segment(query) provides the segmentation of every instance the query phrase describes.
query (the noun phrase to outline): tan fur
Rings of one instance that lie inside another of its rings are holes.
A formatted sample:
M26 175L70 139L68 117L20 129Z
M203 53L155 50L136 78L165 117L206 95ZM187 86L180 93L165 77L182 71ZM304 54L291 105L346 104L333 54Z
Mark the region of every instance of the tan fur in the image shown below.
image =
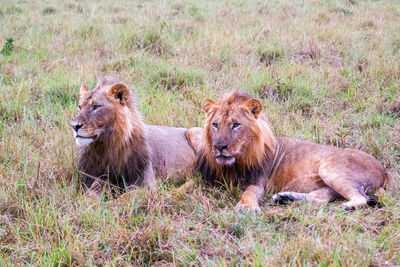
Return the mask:
M144 124L142 117L137 108L135 98L126 85L112 77L101 77L95 89L89 90L85 85L81 86L79 103L80 109L75 119L71 122L78 147L78 167L82 175L83 184L86 189L93 188L85 193L89 197L95 199L105 184L117 185L121 187L144 184L152 188L155 184L155 178L170 177L177 181L181 180L186 175L192 171L195 157L194 151L187 141L185 135L186 129Z
M187 130L187 137L194 146L197 152L196 166L206 181L213 183L234 182L240 182L244 192L237 206L238 209L245 208L259 210L258 202L263 198L265 189L276 193L272 200L276 202L287 200L302 200L326 203L342 196L349 201L342 204L342 208L354 208L366 205L369 199L366 194L372 194L390 182L392 188L396 186L394 179L374 157L362 151L353 149L341 149L333 146L321 145L298 139L274 136L266 118L261 112L262 108L261 102L243 93L234 92L220 98L217 103L207 98L203 103L203 108L207 115L203 133L197 128ZM231 156L235 158L233 164Z

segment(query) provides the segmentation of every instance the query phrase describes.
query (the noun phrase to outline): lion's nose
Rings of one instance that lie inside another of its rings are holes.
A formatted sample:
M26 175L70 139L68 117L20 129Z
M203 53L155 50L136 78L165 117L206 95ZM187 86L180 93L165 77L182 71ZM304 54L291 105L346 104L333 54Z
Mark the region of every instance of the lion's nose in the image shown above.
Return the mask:
M77 122L73 122L70 124L72 128L76 131L77 131L84 125L81 123Z
M216 142L213 143L215 144L213 144L216 149L222 152L222 151L228 147L228 145L226 141L220 140Z

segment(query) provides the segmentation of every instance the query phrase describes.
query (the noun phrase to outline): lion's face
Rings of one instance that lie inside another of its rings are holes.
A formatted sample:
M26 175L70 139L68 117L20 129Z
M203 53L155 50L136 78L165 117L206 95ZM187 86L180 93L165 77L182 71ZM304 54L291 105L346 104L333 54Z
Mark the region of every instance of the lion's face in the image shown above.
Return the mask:
M262 105L260 101L256 99L250 99L246 94L237 94L217 103L209 99L204 100L203 104L203 108L207 115L205 128L206 138L206 144L209 150L215 158L216 163L220 165L231 165L247 155L251 145L259 135L260 128L257 119L262 109Z
M116 83L116 84L105 86L98 86L94 89L90 90L84 85L81 86L80 93L79 110L77 115L71 123L76 143L80 147L86 147L96 141L108 141L112 135L116 134L115 129L117 121L120 121L120 118L123 113L128 112L127 102L129 95L129 89L123 83Z

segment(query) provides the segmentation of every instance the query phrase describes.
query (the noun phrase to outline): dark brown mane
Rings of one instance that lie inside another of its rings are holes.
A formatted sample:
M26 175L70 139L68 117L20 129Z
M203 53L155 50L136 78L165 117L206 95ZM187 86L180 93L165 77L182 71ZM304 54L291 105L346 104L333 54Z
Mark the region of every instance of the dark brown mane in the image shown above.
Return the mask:
M89 189L95 180L100 180L117 187L124 188L131 185L140 185L143 181L144 174L149 163L149 155L146 143L143 136L132 136L131 141L125 148L130 150L128 152L121 149L116 150L112 148L107 144L97 141L88 149L83 150L78 157L78 168L81 173L83 185Z
M265 155L263 159L260 164L255 165L244 168L241 167L237 164L227 167L217 168L213 168L205 154L200 153L196 159L196 168L202 175L205 181L209 184L213 186L220 186L226 183L230 184L231 182L234 186L239 185L244 188L251 184L254 184L258 182L260 177L263 176L267 178L272 171L272 159Z

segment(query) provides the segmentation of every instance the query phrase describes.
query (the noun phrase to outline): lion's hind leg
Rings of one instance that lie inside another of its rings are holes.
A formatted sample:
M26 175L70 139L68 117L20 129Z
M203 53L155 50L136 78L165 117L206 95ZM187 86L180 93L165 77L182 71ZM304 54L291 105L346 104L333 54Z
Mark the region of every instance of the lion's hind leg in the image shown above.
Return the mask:
M323 182L338 193L348 201L340 205L339 207L345 209L353 209L377 203L370 198L366 195L376 193L376 190L382 187L384 180L384 171L381 165L371 156L360 151L348 153L344 153L339 155L334 155L324 160L319 167L319 175Z
M330 188L328 187L323 187L321 188L313 191L309 193L286 192L281 192L274 195L271 199L271 203L274 203L285 204L289 202L296 201L307 201L314 202L320 204L325 204L332 201L338 197L339 197L339 194Z

